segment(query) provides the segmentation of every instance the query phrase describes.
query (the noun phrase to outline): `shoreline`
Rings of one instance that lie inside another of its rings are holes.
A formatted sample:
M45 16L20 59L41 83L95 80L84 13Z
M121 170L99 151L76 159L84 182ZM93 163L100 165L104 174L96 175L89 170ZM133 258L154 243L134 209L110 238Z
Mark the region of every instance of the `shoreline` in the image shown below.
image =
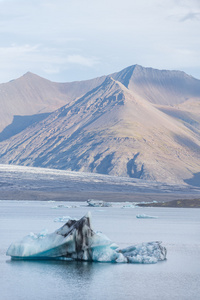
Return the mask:
M33 201L57 201L76 202L87 201L88 199L101 200L108 202L143 202L147 202L139 204L139 206L164 207L184 207L184 201L191 202L189 207L195 207L193 202L200 198L199 194L193 193L195 194L167 193L149 193L147 192L139 193L116 192L88 191L53 191L27 190L15 190L9 191L3 190L5 191L1 191L0 200ZM182 201L182 205L174 205L178 202ZM153 203L154 200L157 203Z
M200 198L196 198L194 199L181 199L164 202L154 203L139 203L138 206L141 207L163 207L180 208L200 208Z

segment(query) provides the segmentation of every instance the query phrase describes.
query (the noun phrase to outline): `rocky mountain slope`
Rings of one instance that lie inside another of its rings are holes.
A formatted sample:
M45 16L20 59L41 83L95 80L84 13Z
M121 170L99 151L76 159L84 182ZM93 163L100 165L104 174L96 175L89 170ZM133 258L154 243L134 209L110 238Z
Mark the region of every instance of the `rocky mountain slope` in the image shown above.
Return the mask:
M159 70L151 68L145 68L139 65L135 65L127 68L117 73L111 75L114 79L120 81L124 85L130 90L133 91L147 100L154 104L175 106L173 105L179 104L192 99L200 99L200 81L192 77L181 71L177 71Z
M54 83L29 72L24 75L18 79L11 81L7 83L0 84L0 131L3 131L6 127L12 123L14 116L29 116L36 115L36 122L37 120L37 115L44 113L51 112L64 105L70 101L86 93L86 92L102 83L105 77L80 82L64 83ZM28 118L24 118L23 122L29 125ZM20 121L23 119L21 117ZM33 116L32 121L33 123Z
M199 130L200 122L199 118L200 114L199 108L200 98L200 81L178 71L162 71L145 68L136 65L109 76L96 79L88 85L86 94L78 98L76 89L83 92L76 82L75 94L72 89L65 87L70 99L66 105L40 119L16 134L0 142L0 162L5 163L56 168L79 171L95 172L105 174L155 180L171 183L182 183L198 175L200 171L200 137Z

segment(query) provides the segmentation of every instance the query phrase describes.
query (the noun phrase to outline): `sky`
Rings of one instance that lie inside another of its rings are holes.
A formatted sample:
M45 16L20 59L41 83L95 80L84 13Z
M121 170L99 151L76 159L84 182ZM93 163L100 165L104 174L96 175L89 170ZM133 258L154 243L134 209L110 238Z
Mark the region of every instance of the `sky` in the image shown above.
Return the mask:
M135 64L159 69L180 70L200 79L200 0L95 0L0 0L0 83L6 82L19 77L29 71L52 81L64 82L88 79L113 73Z

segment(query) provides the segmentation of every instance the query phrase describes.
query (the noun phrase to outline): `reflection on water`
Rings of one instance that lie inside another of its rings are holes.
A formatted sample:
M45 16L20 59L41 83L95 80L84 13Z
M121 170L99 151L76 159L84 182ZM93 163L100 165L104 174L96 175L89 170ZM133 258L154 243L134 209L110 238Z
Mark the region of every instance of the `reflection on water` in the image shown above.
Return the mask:
M14 298L18 300L28 299L32 300L49 299L47 300L60 299L76 299L80 300L87 299L109 299L113 300L124 299L159 299L162 294L162 299L190 299L190 295L193 299L197 299L196 292L200 278L200 273L191 272L185 273L184 269L179 269L179 262L176 268L176 258L171 257L174 268L170 267L170 262L166 261L155 265L102 263L69 261L41 261L6 260L6 264L9 269L7 273L12 274L12 284L7 281L4 289L5 293L2 299L7 300ZM168 297L172 291L177 291L180 297L172 296ZM190 279L190 289L184 290L188 285L188 274ZM182 256L182 262L188 256Z
M10 269L9 272L12 273L12 278L14 279L13 286L15 290L20 290L26 299L36 299L36 294L38 299L46 299L47 295L49 299L53 299L53 294L55 298L62 299L67 296L71 299L89 299L93 295L94 299L96 295L104 295L107 290L108 292L108 285L112 286L116 279L113 280L114 272L113 268L116 264L101 263L70 261L42 260L38 261L34 260L7 260L6 263ZM10 293L8 290L7 297ZM13 289L11 293L13 295ZM115 291L113 291L114 295ZM33 293L33 295L29 293Z
M5 262L10 266L12 272L28 273L26 272L33 273L39 273L42 277L45 273L45 276L48 275L52 276L54 278L58 278L63 281L68 282L75 281L75 285L79 280L84 280L85 282L90 281L95 269L95 264L91 262L70 261L60 260L16 260L12 259ZM108 264L103 264L106 265Z

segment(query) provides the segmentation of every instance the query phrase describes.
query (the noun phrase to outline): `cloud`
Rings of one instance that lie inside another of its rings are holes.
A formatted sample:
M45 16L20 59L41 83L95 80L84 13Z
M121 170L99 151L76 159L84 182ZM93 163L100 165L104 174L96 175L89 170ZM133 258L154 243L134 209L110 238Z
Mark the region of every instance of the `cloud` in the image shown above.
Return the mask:
M1 67L0 78L0 82L5 82L10 80L10 74L13 73L12 78L16 78L29 71L33 72L44 77L50 77L47 75L54 75L62 73L69 69L72 74L72 69L76 69L80 67L87 73L87 70L95 68L99 63L100 61L97 57L85 55L77 54L79 51L79 49L69 49L65 47L61 48L57 46L50 46L39 44L34 45L24 44L20 45L16 44L13 44L9 46L0 46L0 63ZM73 78L74 81L77 78Z
M96 65L100 63L99 59L95 57L87 57L80 55L74 54L65 56L63 53L62 57L60 56L52 58L51 54L46 60L43 60L43 71L47 74L58 74L61 72L68 70L72 68L78 67L80 66L85 68L86 69L95 67Z
M91 67L92 67L99 63L99 59L98 59L94 57L85 57L80 55L76 55L76 54L74 55L69 55L66 60L67 63L77 64L82 66Z
M199 29L196 22L200 19L200 0L170 0L166 1L154 0L109 0L96 1L92 0L42 0L8 0L0 1L0 63L1 67L0 78L1 82L22 74L29 70L41 76L49 74L48 79L52 80L77 80L86 79L111 73L133 64L139 64L159 68L171 68L173 62L175 68L184 66L186 61L188 66L192 66L194 61L187 51L195 51L197 60L196 64L199 68L200 54ZM183 49L184 51L180 57L176 49ZM164 49L160 52L160 44ZM179 61L178 66L175 61Z
M189 20L192 21L196 21L200 20L200 1L198 0L173 0L173 4L171 9L173 12L171 15L172 19L176 20L180 22L184 22Z
M23 45L19 45L13 44L10 46L4 47L0 47L0 58L1 60L6 58L7 60L9 59L13 59L21 57L21 56L35 52L36 52L39 46L37 45L32 46L27 44Z
M180 19L181 22L188 21L188 20L192 20L193 22L193 20L197 21L195 20L199 21L200 19L200 12L192 12L188 13Z
M198 0L176 0L172 1L178 6L181 7L185 7L189 9L191 9L192 6L193 10L195 8L200 8L200 1Z

